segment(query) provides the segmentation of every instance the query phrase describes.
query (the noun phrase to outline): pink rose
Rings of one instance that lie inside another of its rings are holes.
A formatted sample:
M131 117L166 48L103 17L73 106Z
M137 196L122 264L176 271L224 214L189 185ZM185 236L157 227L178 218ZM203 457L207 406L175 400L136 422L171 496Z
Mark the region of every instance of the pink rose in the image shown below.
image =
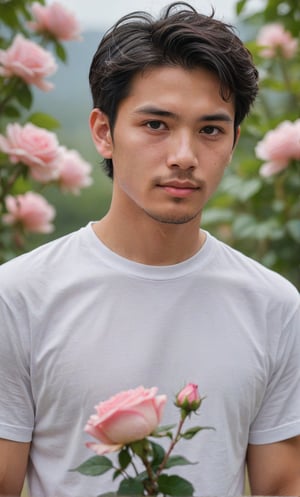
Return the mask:
M282 171L287 168L288 164L289 163L267 162L261 166L259 170L259 174L263 177L269 177L274 175Z
M19 33L14 39L12 45L6 50L0 50L0 75L7 77L16 76L24 80L28 84L36 85L41 90L47 91L53 88L53 84L45 81L44 78L51 75L57 70L57 66L51 53L47 51L32 41L25 38Z
M295 159L300 159L300 120L298 120L293 123L289 121L284 121L276 128L266 133L265 137L259 142L255 148L256 156L261 159L267 161L260 169L260 174L263 176L269 176L281 171L287 167L288 167L289 161Z
M55 2L49 5L44 6L36 2L32 6L32 13L35 20L30 22L29 25L35 32L47 32L59 40L80 40L80 27L78 22L73 13L72 13L59 3Z
M201 403L201 399L198 390L198 385L192 383L188 383L176 396L176 406L182 409L187 412L196 411L199 407Z
M7 224L21 224L24 229L30 232L41 233L48 233L52 232L54 228L51 222L55 216L55 209L47 202L45 198L38 194L33 192L26 192L25 194L14 196L10 195L6 197L5 202L8 213L3 215L3 221Z
M297 39L292 38L291 33L285 30L281 23L273 23L265 26L259 31L256 42L259 46L263 47L261 50L261 55L267 58L274 58L278 52L285 58L288 59L292 58L296 54L298 46L298 42Z
M54 133L36 126L31 123L26 123L23 127L17 123L10 123L6 129L6 137L0 135L0 150L8 155L11 162L16 163L21 162L30 167L31 176L38 181L45 182L51 181L57 178L59 173L58 166L60 153L61 153L57 137Z
M74 150L68 150L61 146L61 154L59 162L59 172L58 181L63 190L73 192L71 193L78 194L80 189L92 185L92 179L90 176L92 169L90 164L84 160L82 158L78 152Z
M122 392L95 406L97 413L89 418L84 430L102 443L87 443L86 445L97 453L98 455L119 450L122 446L138 440L141 440L151 434L159 424L161 419L164 407L167 399L165 395L156 396L157 388L153 387L148 390L141 386L137 388Z

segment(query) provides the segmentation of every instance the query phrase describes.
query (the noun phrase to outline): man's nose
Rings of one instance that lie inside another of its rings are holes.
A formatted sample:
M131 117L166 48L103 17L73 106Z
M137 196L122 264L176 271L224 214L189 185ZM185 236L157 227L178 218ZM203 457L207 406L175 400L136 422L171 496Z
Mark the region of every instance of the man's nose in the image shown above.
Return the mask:
M174 135L173 139L170 141L170 145L168 159L168 168L177 167L183 169L193 169L197 166L198 162L194 144L195 137L190 136L190 134L186 133L179 133Z

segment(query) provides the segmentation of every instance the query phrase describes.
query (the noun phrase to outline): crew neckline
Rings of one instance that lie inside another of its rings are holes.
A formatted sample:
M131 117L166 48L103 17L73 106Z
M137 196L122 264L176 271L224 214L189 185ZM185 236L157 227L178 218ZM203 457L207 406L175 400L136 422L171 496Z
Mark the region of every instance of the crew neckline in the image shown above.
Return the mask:
M127 259L108 248L98 237L94 231L92 226L95 222L91 221L88 225L82 228L88 237L88 243L90 248L93 252L94 257L100 258L102 263L118 271L129 274L136 277L147 279L170 279L182 277L192 272L197 268L199 271L200 266L206 266L211 258L212 258L216 248L213 237L205 230L206 238L203 244L196 254L181 262L170 265L148 265Z

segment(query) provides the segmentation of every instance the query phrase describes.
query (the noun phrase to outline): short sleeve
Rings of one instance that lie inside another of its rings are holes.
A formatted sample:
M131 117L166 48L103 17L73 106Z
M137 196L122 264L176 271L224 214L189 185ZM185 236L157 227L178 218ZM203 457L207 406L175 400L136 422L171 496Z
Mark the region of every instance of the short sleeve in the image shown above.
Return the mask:
M27 442L31 441L34 422L34 406L30 382L30 342L28 324L28 319L26 319L26 312L24 303L15 295L13 306L9 306L7 300L0 297L0 400L0 437L14 441Z
M258 413L254 421L251 426L249 436L249 443L254 444L264 444L271 443L287 439L300 434L300 307L298 298L298 305L296 310L283 326L279 341L277 345L276 356L273 361L273 366L262 404Z

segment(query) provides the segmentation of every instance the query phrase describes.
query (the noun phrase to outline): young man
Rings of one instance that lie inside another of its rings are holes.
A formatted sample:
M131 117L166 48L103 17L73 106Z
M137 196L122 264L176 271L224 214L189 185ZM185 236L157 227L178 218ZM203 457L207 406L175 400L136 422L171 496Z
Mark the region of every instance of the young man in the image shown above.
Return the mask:
M227 246L199 228L203 208L216 189L230 160L239 135L239 127L257 94L257 73L248 52L229 26L197 12L186 3L169 7L157 22L143 13L126 16L103 39L92 62L90 77L94 106L90 120L91 132L99 154L105 158L108 174L114 179L111 207L103 219L1 266L0 433L0 494L20 494L26 472L33 497L95 496L118 487L109 477L89 478L67 470L75 467L93 454L84 446L89 437L82 430L96 403L122 390L139 386L156 386L169 397L164 422L174 422L173 395L188 381L195 382L207 397L201 408L201 424L214 426L216 430L204 432L181 448L188 459L199 463L179 472L195 486L195 495L242 495L245 461L248 467L252 493L258 495L300 495L300 367L299 298L297 291L287 281Z

